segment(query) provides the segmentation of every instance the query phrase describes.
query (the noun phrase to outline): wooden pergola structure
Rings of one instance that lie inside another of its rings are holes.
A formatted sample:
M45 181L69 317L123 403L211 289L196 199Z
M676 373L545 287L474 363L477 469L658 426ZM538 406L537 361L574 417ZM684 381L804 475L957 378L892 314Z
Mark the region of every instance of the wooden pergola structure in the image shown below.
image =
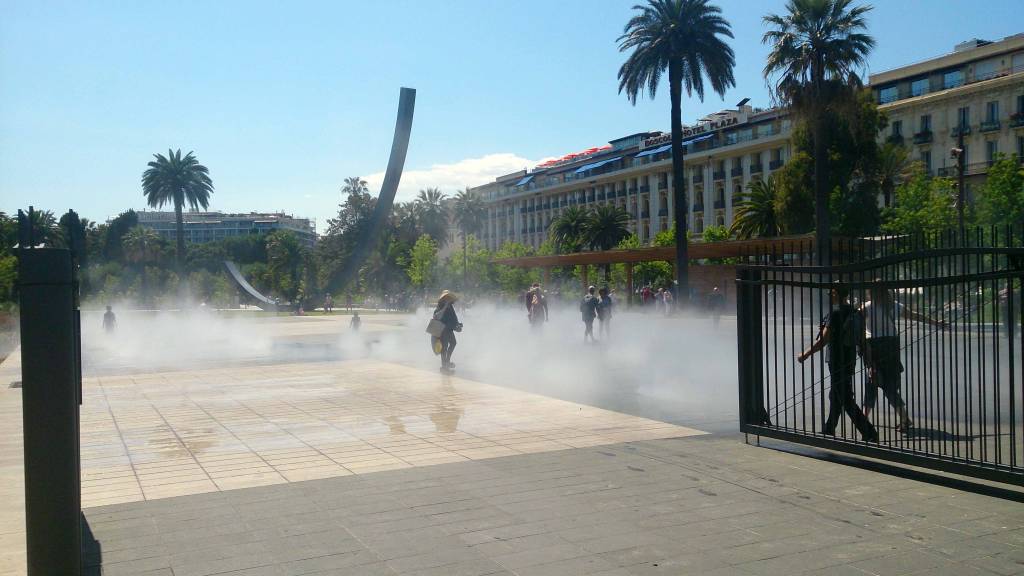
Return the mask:
M545 284L549 284L551 268L566 266L581 266L583 286L589 286L589 267L609 264L625 264L626 272L627 291L631 300L633 289L633 265L642 262L664 261L673 266L672 276L675 277L675 246L650 247L581 252L567 254L527 256L523 257L491 260L496 264L532 269L539 268L543 270ZM733 258L744 258L760 254L770 254L780 257L790 254L806 254L813 250L814 234L713 242L694 242L689 245L689 260Z

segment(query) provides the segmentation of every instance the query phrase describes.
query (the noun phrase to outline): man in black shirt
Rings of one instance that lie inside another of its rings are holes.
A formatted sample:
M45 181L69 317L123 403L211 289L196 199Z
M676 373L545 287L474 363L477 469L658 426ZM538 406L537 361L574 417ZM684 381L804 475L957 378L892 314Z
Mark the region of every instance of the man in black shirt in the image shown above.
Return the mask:
M833 435L842 411L846 412L865 441L878 442L878 435L876 430L858 407L853 393L853 380L856 363L856 347L862 338L863 330L862 318L856 309L848 302L846 289L837 282L831 291L832 311L823 318L817 339L809 348L798 355L797 360L801 363L814 354L827 346L826 357L831 378L830 402L829 413L824 425L823 434Z

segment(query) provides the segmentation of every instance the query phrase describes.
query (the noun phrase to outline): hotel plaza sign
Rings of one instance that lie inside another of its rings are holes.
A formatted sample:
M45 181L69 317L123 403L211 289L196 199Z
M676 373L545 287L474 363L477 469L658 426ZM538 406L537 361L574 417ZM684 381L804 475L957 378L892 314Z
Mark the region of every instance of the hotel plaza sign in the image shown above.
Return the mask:
M732 117L720 121L708 122L691 127L684 127L682 131L682 136L684 139L690 137L732 126L739 123L739 117ZM652 147L660 146L671 142L671 133L667 133L642 140L640 148L642 150Z

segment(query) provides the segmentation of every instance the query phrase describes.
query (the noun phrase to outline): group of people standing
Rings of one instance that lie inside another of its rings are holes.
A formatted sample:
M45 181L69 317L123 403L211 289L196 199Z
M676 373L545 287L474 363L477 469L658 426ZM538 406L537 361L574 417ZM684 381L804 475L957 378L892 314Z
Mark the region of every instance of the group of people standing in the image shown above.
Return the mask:
M675 297L671 288L659 288L655 291L651 285L646 285L637 290L640 303L642 307L653 306L657 312L666 315L671 314L674 308Z
M877 392L879 387L896 412L898 419L898 429L905 434L914 425L900 391L904 368L900 359L900 340L897 321L901 319L922 322L944 328L945 324L912 311L894 300L888 290L878 284L869 290L869 299L856 308L850 301L848 290L844 285L836 283L830 293L832 308L822 319L818 334L813 344L797 356L798 362L802 363L824 347L830 374L829 412L822 432L833 436L842 412L847 414L865 441L878 441L878 434L869 417L877 402ZM868 381L862 407L858 408L854 394L854 378L858 349L868 372Z

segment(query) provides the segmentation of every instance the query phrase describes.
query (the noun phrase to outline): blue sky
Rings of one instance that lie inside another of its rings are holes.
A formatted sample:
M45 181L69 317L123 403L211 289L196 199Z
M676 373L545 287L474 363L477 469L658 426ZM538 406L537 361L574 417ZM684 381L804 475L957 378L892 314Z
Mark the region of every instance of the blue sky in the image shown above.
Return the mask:
M668 130L667 84L656 100L641 100L634 108L617 90L616 72L624 58L614 43L637 0L333 2L56 2L7 0L0 11L0 209L9 212L32 205L61 212L75 207L81 214L101 221L127 208L144 208L138 180L152 154L171 147L192 150L210 170L216 187L211 208L227 211L280 210L316 218L321 231L339 203L339 186L346 176L363 175L375 186L386 163L400 85L418 89L416 117L400 198L410 198L418 188L436 184L449 193L545 158L598 145L625 134L648 129ZM870 70L879 71L948 52L955 43L972 37L995 39L1023 31L1019 0L955 1L877 0L869 28L879 44L870 59ZM726 95L684 99L685 123L750 96L754 105L769 104L761 71L767 49L760 44L763 14L782 11L783 1L718 0L733 28L737 86Z

